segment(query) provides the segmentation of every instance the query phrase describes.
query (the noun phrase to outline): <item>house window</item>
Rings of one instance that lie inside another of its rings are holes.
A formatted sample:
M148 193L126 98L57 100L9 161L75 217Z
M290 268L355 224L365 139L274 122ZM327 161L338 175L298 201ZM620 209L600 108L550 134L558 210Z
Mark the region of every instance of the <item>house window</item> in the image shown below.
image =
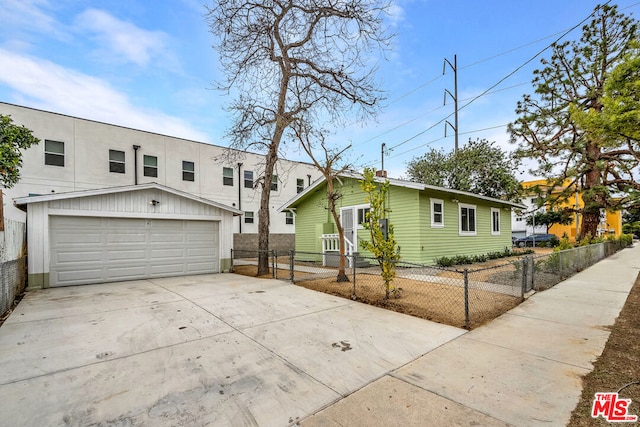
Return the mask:
M459 235L476 235L476 205L469 205L460 203L459 206Z
M233 170L232 168L224 167L223 170L223 185L226 186L233 186Z
M363 227L363 225L367 220L367 214L370 210L370 208L368 207L361 207L356 209L357 211L357 223L359 227Z
M186 161L182 161L182 177L183 181L187 181L194 182L195 178L195 167L194 162Z
M270 191L278 191L278 179L277 175L272 175L271 185L270 189L272 190Z
M144 176L149 177L157 177L158 175L157 156L143 155L143 172Z
M45 165L49 165L58 166L64 167L64 142L49 140L45 140Z
M245 169L244 174L244 187L247 188L252 189L254 188L253 171L246 171Z
M431 228L440 228L444 227L444 202L440 199L435 199L430 199L431 203Z
M109 150L109 171L113 173L120 173L125 174L125 152L117 150Z
M520 216L517 216L516 218L516 222L520 222L524 219Z
M297 179L297 193L301 193L304 189L304 179Z
M491 208L491 234L494 235L500 235L500 210L496 208Z
M293 225L294 223L294 216L293 212L288 211L284 213L286 214L286 216L285 221L287 225Z
M247 224L253 224L254 222L254 212L252 211L245 211L244 214L244 222Z

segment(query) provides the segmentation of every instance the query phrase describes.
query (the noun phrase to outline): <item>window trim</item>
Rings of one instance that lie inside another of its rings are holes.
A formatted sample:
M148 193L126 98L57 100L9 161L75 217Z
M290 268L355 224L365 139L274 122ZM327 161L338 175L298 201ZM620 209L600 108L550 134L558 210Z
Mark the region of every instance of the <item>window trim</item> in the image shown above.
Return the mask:
M243 214L245 224L254 224L254 218L255 220L254 212L252 211L244 211L244 216Z
M354 209L354 220L356 224L356 228L359 229L364 229L363 223L362 224L359 220L359 211L363 210L363 222L366 220L366 210L371 210L371 208L370 204L363 204L359 205L355 205L351 207Z
M430 198L430 202L431 224L431 228L444 228L445 225L444 220L444 199ZM440 215L441 217L441 221L436 223L435 218L436 213L434 207L435 204L439 204L441 207Z
M475 205L467 204L463 203L458 203L458 208L459 236L477 236L477 206ZM462 213L463 209L473 210L473 231L463 231L463 226Z
M65 155L66 155L65 144L63 141L45 139L44 150L44 164L48 166L65 167L65 160L66 162ZM51 151L47 151L47 147L46 146L48 142L53 143L61 144L62 148L62 153L55 152ZM62 158L62 164L50 163L46 162L48 158L52 158L57 159Z
M146 177L157 178L158 176L158 157L156 156L144 154L143 157L143 176ZM155 166L149 166L145 163L147 159L155 159Z
M191 182L195 182L195 162L191 161L184 161L183 159L182 164L182 180L184 181ZM190 164L192 169L190 170L185 168L185 164ZM186 175L184 174L189 174L191 175L191 179L185 179Z
M296 181L296 186L297 194L302 193L300 192L304 191L304 179L301 179L297 178Z
M294 213L290 211L285 211L285 224L288 225L293 225L295 224L294 219Z
M491 235L500 235L501 233L501 218L500 209L491 207L493 208L490 209L491 213ZM497 226L497 231L494 227L494 214L497 214L497 221L498 219Z
M223 186L234 186L234 172L233 168L227 167L223 167ZM229 170L230 172L229 176L226 175Z
M274 174L272 176L270 187L270 191L278 191L278 175Z
M109 149L108 156L109 154L108 160L109 158L109 172L112 173L126 174L126 154L124 151L120 150L113 149ZM112 153L122 153L123 155L123 159L122 161L118 160L112 160L112 158L111 157ZM113 170L112 167L116 165L121 165L122 167L122 171L118 170Z
M254 189L254 175L253 171L247 170L245 170L243 176L244 184L244 188L253 189ZM247 173L249 173L251 177L248 181L247 177ZM251 184L247 185L249 181L250 183Z

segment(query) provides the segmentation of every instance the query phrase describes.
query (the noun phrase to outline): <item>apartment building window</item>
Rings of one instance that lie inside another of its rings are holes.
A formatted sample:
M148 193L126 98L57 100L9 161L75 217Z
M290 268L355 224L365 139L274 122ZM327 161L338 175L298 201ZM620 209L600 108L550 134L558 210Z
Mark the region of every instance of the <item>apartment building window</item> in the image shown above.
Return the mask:
M249 171L245 170L244 173L244 187L246 188L253 189L254 187L253 171Z
M491 234L494 235L500 235L500 210L496 208L491 208L491 219L492 223L491 227Z
M109 171L113 173L120 173L125 174L125 152L117 150L109 150Z
M187 181L194 182L195 180L195 167L194 162L186 161L182 161L182 177L183 181Z
M301 193L304 189L304 179L297 179L297 193Z
M158 177L158 165L156 156L144 155L143 158L143 166L144 170L143 174L147 177Z
M223 170L223 185L228 186L233 186L233 170L232 168L224 167Z
M45 165L59 166L64 167L65 163L64 158L65 151L64 150L64 142L49 140L45 140Z
M288 211L284 213L286 214L286 216L285 221L287 225L293 225L294 223L294 217L293 212Z
M462 235L476 235L476 205L468 205L460 203L459 206L459 217L460 221L459 234Z
M247 224L253 224L254 222L254 212L252 211L245 211L244 214L244 222Z
M271 185L270 190L273 191L278 191L278 179L277 175L272 175Z

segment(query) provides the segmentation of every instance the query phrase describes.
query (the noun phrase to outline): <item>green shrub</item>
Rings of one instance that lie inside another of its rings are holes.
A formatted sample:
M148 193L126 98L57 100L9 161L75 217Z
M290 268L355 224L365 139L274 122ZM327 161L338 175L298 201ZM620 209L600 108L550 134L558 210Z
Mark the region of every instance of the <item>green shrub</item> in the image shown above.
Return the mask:
M435 262L438 266L445 267L450 267L454 265L454 262L452 258L446 257L435 258Z

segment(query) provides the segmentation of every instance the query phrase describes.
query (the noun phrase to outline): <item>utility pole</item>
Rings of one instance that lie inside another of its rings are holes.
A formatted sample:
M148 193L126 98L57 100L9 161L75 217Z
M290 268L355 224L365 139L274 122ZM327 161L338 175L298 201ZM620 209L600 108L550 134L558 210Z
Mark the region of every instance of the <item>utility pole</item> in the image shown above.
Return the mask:
M453 64L445 57L443 67L443 76L445 73L447 63L453 71L454 75L454 91L453 95L448 89L445 89L444 99L444 103L446 106L446 95L449 94L454 102L454 126L448 121L445 122L445 138L446 136L447 124L454 129L455 135L455 149L454 153L457 154L459 145L458 143L459 139L458 116L458 95L457 72L457 55L454 55Z
M384 143L382 143L381 148L381 174L385 175L384 174L385 172L384 165L384 151L386 144Z

